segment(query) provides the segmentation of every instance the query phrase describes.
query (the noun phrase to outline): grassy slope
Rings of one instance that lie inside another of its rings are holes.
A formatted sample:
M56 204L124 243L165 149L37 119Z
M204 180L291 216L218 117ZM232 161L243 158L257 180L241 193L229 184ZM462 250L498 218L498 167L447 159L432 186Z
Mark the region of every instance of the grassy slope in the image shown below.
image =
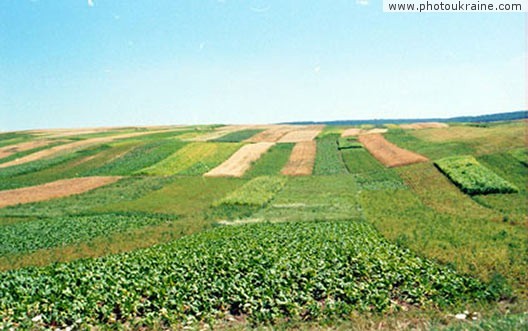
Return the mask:
M271 202L268 207L252 215L252 218L268 221L313 220L325 220L354 218L359 216L359 212L357 202L357 186L353 177L346 175L340 175L338 176L296 177L290 178L282 191L279 192Z
M454 266L459 270L487 280L492 280L499 283L505 280L511 285L516 293L522 296L528 283L528 259L524 253L528 249L526 239L526 230L503 223L496 212L482 207L463 194L434 168L431 164L426 163L397 169L411 189L365 191L361 192L361 205L367 218L371 222L388 238L408 247L425 256Z
M483 205L494 209L498 211L503 215L503 219L513 224L522 224L526 225L528 221L528 197L527 186L528 168L508 153L494 153L496 154L485 155L478 158L479 162L491 169L500 176L512 183L519 189L519 192L514 194L495 194L476 196L473 198Z

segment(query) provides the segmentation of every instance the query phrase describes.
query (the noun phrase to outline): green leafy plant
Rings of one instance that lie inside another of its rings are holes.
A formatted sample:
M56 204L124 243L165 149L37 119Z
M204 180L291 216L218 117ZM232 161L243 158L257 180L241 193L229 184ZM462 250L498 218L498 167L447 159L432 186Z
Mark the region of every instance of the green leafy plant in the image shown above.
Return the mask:
M496 174L491 170L483 166L472 156L457 156L442 159L435 162L435 165L449 178L464 192L470 194L508 193L518 192L518 190L514 185L508 182Z

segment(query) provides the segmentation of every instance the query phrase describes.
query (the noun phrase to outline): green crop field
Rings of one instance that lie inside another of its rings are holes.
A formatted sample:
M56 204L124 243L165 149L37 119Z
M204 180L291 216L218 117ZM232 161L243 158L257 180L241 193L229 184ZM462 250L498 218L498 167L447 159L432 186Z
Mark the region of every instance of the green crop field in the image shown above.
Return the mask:
M272 175L279 175L281 170L287 162L294 145L293 143L278 143L271 147L268 152L261 156L244 175L244 177L249 178L261 176Z
M483 166L472 156L458 156L441 159L435 162L436 166L459 187L465 192L469 194L509 193L514 193L518 191L516 187L493 172L489 169Z
M102 324L131 323L136 327L143 327L159 323L166 326L183 322L206 321L227 316L245 315L251 322L264 322L282 318L310 319L326 315L345 315L353 311L386 311L404 303L409 306L424 307L456 305L471 300L483 301L495 299L498 293L484 284L423 259L386 241L369 225L362 221L348 221L313 223L263 224L221 228L191 236L167 245L98 260L86 260L39 269L28 269L0 274L1 289L7 294L0 299L3 322L7 327L66 326L83 327Z
M18 188L32 187L38 200L0 208L0 330L80 329L115 330L213 329L380 330L525 330L528 326L528 227L528 172L523 121L493 123L453 124L445 128L405 130L391 124L383 135L396 146L428 156L431 161L389 169L375 159L354 137L340 138L345 126L325 126L316 139L317 149L312 176L283 176L280 172L291 156L294 143L277 143L255 161L241 178L203 176L245 145L243 141L263 130L257 127L235 131L213 141L190 141L212 132L218 125L170 127L159 133L153 128L124 127L100 131L73 131L60 138L60 131L0 132L0 148L47 138L51 143L1 158L0 164L68 142L139 132L149 133L117 140L99 140L90 145L29 162L0 169L0 199L21 201ZM69 186L50 193L39 185L62 179L95 176L120 176L116 182L68 197ZM466 311L466 319L455 318Z
M241 142L247 139L252 137L258 133L264 131L261 129L249 129L247 130L242 130L229 133L221 137L215 139L212 141L219 142Z
M344 174L348 172L343 161L341 155L339 151L337 142L340 136L336 134L328 134L323 137L317 140L317 151L313 173L315 175L331 175Z
M165 159L147 168L138 171L139 174L158 175L171 175L175 174L194 175L200 175L212 169L225 160L239 148L241 147L241 144L235 143L212 143L199 142L187 144L176 152Z

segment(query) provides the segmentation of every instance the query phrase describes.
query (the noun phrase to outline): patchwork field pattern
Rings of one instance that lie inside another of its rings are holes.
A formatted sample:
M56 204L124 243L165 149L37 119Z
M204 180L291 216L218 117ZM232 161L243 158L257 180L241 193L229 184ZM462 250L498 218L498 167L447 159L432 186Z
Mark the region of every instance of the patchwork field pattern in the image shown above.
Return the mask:
M519 191L516 187L499 176L489 169L483 166L472 156L457 156L438 160L434 164L464 192L470 194L508 193L513 193Z
M187 144L172 155L148 168L146 168L138 172L139 174L158 175L170 175L182 173L190 170L193 166L198 167L202 165L201 169L196 171L196 174L200 174L199 172L205 173L210 165L208 163L218 160L218 154L222 154L220 150L225 149L230 151L241 146L239 144L219 143L207 143L197 142L193 143ZM223 158L219 163L225 160Z
M528 231L528 200L525 122L451 124L447 127L430 127L428 123L404 130L399 124L355 126L352 136L344 137L351 126L265 125L132 127L47 130L0 133L0 149L12 154L0 160L3 164L58 147L82 143L33 161L0 168L0 329L242 329L246 328L309 329L456 329L523 330L528 324L525 314L528 308ZM414 152L434 160L388 167L373 156L377 153L401 161ZM95 177L110 182L77 193ZM461 322L453 315L468 309L471 313ZM114 141L118 135L142 134ZM473 187L467 195L459 187ZM43 195L47 200L28 202ZM282 139L300 142L280 143ZM440 169L451 173L451 180Z
M228 159L217 167L204 174L204 176L213 177L242 177L244 174L252 165L256 161L272 147L274 143L261 142L261 143L250 144L243 146Z
M287 164L284 167L281 172L283 175L294 176L306 176L311 175L315 162L315 158L316 154L317 146L315 141L307 141L303 142L296 143L292 150L290 157Z
M55 146L48 149L43 150L9 162L4 163L0 163L0 168L3 168L12 166L19 165L49 157L55 156L62 152L73 151L87 147L92 145L108 143L115 140L136 137L143 135L150 134L154 133L154 131L146 131L144 132L137 132L117 135L106 137L95 138L83 140L78 141L66 144Z
M4 147L0 147L0 159L2 159L17 153L34 149L41 147L44 147L54 142L50 140L36 140L13 145L9 145Z
M85 177L83 178L78 178L61 180L37 186L17 189L0 191L0 207L46 200L58 198L82 193L114 182L120 179L120 177Z
M120 142L113 145L103 145L95 146L51 159L41 160L4 169L0 171L0 177L5 173L12 172L18 170L34 170L24 172L9 178L9 180L0 182L0 189L12 189L38 185L62 179L80 177L88 177L90 171L103 165L126 153L139 144L135 142Z
M380 134L369 134L367 135L360 135L358 139L373 156L386 166L391 167L396 167L416 163L429 161L426 157L401 148L389 142Z
M102 166L93 168L90 170L85 172L84 175L88 176L101 175L131 175L142 169L147 168L163 160L176 152L187 143L175 140L161 140L143 144L137 147L125 154Z
M244 173L244 177L250 178L259 176L270 175L278 175L283 167L287 163L294 145L293 143L277 143L270 148L268 152L263 155L253 164L249 170Z

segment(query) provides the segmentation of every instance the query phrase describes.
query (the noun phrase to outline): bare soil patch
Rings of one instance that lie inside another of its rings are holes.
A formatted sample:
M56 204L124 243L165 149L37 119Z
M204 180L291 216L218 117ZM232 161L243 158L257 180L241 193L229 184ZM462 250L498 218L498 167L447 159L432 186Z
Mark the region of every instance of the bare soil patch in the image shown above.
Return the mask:
M48 200L83 193L108 184L113 183L120 179L122 177L114 176L110 176L106 177L89 177L66 179L40 185L29 187L10 190L0 191L0 208L13 205Z
M400 128L405 129L419 129L438 128L445 128L449 127L449 125L445 123L433 122L417 122L419 123L406 124L402 124L401 123Z
M50 157L62 152L69 151L86 147L92 145L97 144L101 144L110 142L114 140L134 137L159 132L157 131L148 131L144 132L138 132L105 137L93 138L74 142L62 145L55 146L48 149L42 150L12 161L0 164L0 168L3 168L11 166L18 165L48 157Z
M369 134L365 135L360 135L358 139L373 156L384 165L390 167L396 167L416 163L429 161L426 157L410 151L401 148L389 142L380 134Z
M272 126L266 130L257 134L254 136L246 140L248 142L276 142L280 140L283 136L295 129L291 126Z
M283 143L294 143L311 141L317 137L322 130L322 126L308 126L301 129L294 130L285 134L283 137L278 140L278 142Z
M316 142L312 140L313 141L308 141L298 142L294 147L290 156L288 163L284 167L281 172L282 174L290 176L304 176L311 175L314 167L316 152Z
M204 176L211 177L240 177L251 167L252 163L257 160L274 145L274 143L264 142L252 144L243 146L228 159L217 167L206 173Z
M357 128L350 128L345 130L344 130L342 134L341 133L341 137L350 137L357 136L360 134L364 133L365 130Z
M14 145L11 145L0 148L0 159L4 158L16 153L25 151L36 148L42 147L47 145L53 142L54 141L48 140L34 140L36 141L32 141L18 144Z
M388 129L380 128L373 128L375 129L371 129L363 133L364 134L380 134L388 132Z

